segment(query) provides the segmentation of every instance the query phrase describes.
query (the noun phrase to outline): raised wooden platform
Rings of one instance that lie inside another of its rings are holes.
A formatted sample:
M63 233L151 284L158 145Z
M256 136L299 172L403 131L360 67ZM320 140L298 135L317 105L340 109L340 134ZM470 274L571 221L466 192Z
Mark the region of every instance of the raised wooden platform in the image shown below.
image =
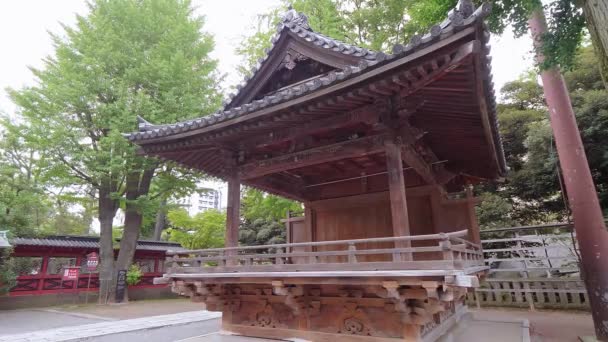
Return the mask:
M156 279L157 283L171 283L174 292L204 303L207 310L223 312L222 326L225 331L248 336L283 339L297 338L315 341L389 341L393 340L434 341L457 322L465 310L464 299L468 288L479 286L478 277L488 269L483 263L479 246L463 239L464 231L455 233L353 240L331 241L217 249L173 253L169 261L172 265L165 277ZM364 249L360 247L370 243L384 243L385 248ZM371 255L377 256L372 259L362 258Z

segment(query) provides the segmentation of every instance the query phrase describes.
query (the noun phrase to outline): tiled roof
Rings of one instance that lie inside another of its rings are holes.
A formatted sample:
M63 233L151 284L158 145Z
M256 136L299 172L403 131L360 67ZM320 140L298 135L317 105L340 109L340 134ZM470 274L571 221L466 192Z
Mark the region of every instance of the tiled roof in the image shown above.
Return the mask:
M248 76L245 77L241 84L237 85L237 94L231 94L224 104L224 110L233 107L232 102L248 83L258 72L269 59L275 49L280 38L287 32L291 32L304 40L322 48L349 56L353 56L367 60L375 60L378 55L378 52L345 43L314 31L309 26L307 16L292 9L283 14L283 15L271 40L272 44L270 48L266 49L264 57L260 58Z
M14 246L36 246L55 247L78 248L99 248L99 237L79 236L49 236L51 237L37 238L26 238L20 237L11 239L10 243ZM162 251L172 250L175 251L180 251L185 250L179 243L156 241L139 240L137 243L137 250Z
M425 35L414 35L408 44L398 44L393 47L393 53L388 55L381 52L373 52L373 58L363 60L356 66L348 66L341 70L334 70L325 75L300 84L289 87L275 93L241 106L218 112L203 117L174 124L162 125L154 125L140 118L139 131L125 135L130 141L143 143L147 140L159 138L211 126L238 117L300 97L318 90L368 72L391 61L402 58L451 36L457 32L482 22L485 17L490 13L491 4L485 3L475 10L470 0L460 0L458 6L448 14L448 18L438 25L433 26ZM495 104L493 86L487 93L491 96L488 103L491 115L495 116ZM368 56L372 56L372 52L361 52ZM301 34L309 35L309 31L303 32L299 30ZM320 35L315 33L315 37L325 37ZM486 66L489 75L489 62ZM491 117L495 122L495 117Z

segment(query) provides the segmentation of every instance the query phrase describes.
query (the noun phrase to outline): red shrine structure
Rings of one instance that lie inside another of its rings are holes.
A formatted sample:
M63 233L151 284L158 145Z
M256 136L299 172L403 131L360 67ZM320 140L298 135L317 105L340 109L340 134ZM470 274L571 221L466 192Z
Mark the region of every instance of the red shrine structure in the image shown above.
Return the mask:
M87 268L87 255L93 252L99 253L99 238L90 236L78 236L65 235L40 238L30 238L20 237L11 239L10 243L14 247L11 256L15 263L18 274L16 285L10 289L8 296L0 296L0 308L12 308L55 305L64 302L73 302L77 300L84 300L85 293L89 292L92 302L99 289L98 272ZM152 279L163 275L165 271L165 260L168 250L176 252L184 251L180 244L171 242L138 240L133 263L138 265L143 274L139 282L133 286L129 286L129 295L131 299L164 297L170 295L166 285L155 285ZM81 267L77 280L62 280L62 274L65 267Z
M434 341L451 328L465 311L464 296L486 270L479 242L479 230L475 216L472 184L501 177L506 169L497 123L488 44L489 34L483 20L490 13L487 3L476 10L470 1L461 0L447 19L422 36L414 36L407 45L396 45L390 55L342 43L310 29L306 16L291 9L284 14L271 48L221 111L196 119L171 125L154 125L141 119L139 131L126 136L141 147L143 153L194 168L228 181L226 248L171 253L170 266L158 283L171 283L174 291L204 303L207 309L223 312L223 330L239 334L272 338L298 338L316 341ZM263 246L237 246L241 184L302 202L305 209L304 218L289 219L289 240L286 244Z

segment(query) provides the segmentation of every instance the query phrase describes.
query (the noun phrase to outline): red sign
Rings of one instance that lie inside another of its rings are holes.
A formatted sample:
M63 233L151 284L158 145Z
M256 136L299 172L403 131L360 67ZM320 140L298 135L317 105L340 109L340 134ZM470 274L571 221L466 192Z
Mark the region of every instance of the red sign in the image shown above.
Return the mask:
M69 280L76 280L78 279L80 267L66 267L64 270L62 277L63 282L64 281Z
M93 252L87 255L87 268L89 272L95 271L97 268L99 262L99 258L97 253L95 252Z

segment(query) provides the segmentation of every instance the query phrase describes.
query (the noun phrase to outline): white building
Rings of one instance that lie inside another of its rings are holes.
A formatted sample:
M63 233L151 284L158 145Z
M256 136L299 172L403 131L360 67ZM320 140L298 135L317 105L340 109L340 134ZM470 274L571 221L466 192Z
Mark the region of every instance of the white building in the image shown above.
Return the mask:
M198 191L192 194L191 196L177 200L178 204L188 211L189 215L192 216L209 209L223 210L226 206L226 187L225 183L205 181L198 184Z

